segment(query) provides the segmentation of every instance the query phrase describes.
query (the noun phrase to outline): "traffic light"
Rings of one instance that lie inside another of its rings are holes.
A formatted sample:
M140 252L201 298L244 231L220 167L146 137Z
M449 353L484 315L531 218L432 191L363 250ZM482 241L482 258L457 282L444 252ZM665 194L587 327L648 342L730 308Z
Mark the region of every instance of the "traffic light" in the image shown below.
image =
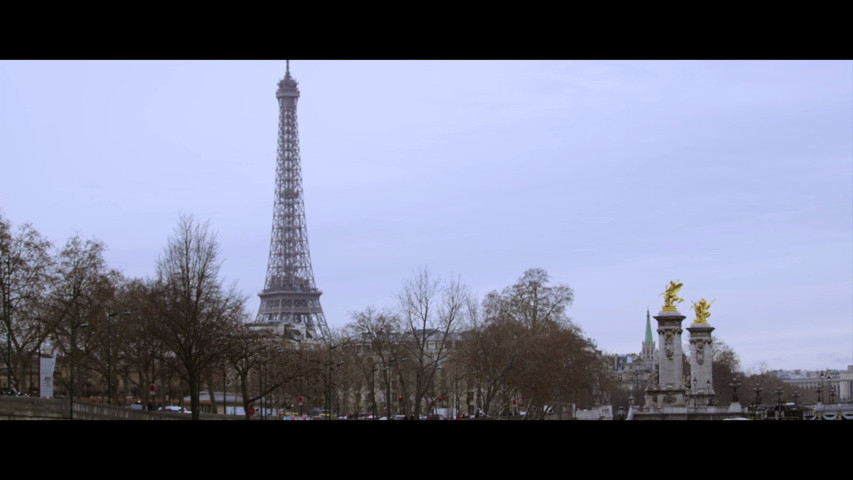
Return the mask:
M403 395L398 395L398 401L401 402L403 401L404 397Z

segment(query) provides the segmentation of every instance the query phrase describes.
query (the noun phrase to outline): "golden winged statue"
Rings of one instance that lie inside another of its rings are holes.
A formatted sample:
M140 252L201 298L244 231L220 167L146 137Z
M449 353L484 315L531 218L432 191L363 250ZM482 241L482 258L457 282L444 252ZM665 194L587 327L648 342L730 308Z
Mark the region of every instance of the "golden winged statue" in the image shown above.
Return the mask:
M697 302L693 302L692 306L696 315L696 320L695 318L694 323L699 324L707 324L707 318L711 315L708 311L711 305L715 300L710 301L710 302L705 299L701 299Z
M664 295L665 303L661 311L668 312L677 312L676 304L685 301L677 295L683 284L679 281L671 281L667 286L665 292L660 295Z

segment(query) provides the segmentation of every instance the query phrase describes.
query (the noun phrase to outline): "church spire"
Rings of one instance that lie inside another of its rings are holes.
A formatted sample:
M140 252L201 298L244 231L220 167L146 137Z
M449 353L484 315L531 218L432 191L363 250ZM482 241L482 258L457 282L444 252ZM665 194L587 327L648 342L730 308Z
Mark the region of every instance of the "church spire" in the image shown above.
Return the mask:
M647 309L647 320L645 334L645 342L651 344L654 342L653 339L650 321L650 315L648 307Z
M647 317L645 333L645 339L642 344L642 349L641 358L643 362L650 365L654 362L655 350L655 346L652 333L650 318L650 313L647 307Z

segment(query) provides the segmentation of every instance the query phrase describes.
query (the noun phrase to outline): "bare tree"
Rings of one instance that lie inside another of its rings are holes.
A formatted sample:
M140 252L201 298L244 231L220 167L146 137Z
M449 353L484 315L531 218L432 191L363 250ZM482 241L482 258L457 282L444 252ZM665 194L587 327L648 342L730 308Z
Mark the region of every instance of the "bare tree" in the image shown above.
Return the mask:
M370 391L368 406L374 415L378 415L377 395L385 399L385 407L390 414L393 406L390 398L390 385L392 365L405 356L400 347L401 329L399 317L387 310L379 310L369 305L364 310L350 314L353 321L347 327L353 344L361 348L356 358L362 376L369 387ZM377 377L380 384L377 388Z
M462 335L461 345L453 359L459 363L457 369L468 373L469 382L480 400L479 407L487 414L493 414L495 404L510 384L511 374L520 367L520 359L523 352L525 331L519 324L499 319L487 322L475 321L470 322ZM473 310L469 317L477 320L478 314Z
M398 295L402 322L407 336L403 343L409 347L411 354L410 361L414 368L415 386L413 401L413 413L415 418L419 418L423 401L432 388L436 372L443 363L447 355L447 342L460 322L469 296L468 288L457 278L452 278L449 282L443 283L437 278L432 277L427 268L423 267L416 272L412 279L406 282Z
M118 289L113 311L128 311L131 315L122 317L113 326L112 350L114 370L124 384L126 393L132 393L143 400L144 404L149 405L151 401L149 385L158 385L162 388L167 375L162 353L165 349L156 330L158 323L152 320L158 316L155 306L156 287L151 280L131 279L122 283Z
M721 398L730 398L729 392L733 389L729 386L731 385L740 368L740 362L738 354L727 344L715 335L712 338L712 371L713 387L717 396L718 402ZM725 396L722 392L726 392Z
M483 301L481 309L471 303L460 354L455 358L462 363L456 368L469 372L471 385L476 389L484 411L491 415L510 413L525 407L529 418L542 418L547 410L563 404L589 401L598 387L597 380L601 378L601 359L591 342L584 338L580 329L569 320L565 312L573 299L573 290L566 285L549 285L548 273L541 269L527 270L515 284L502 290L490 292Z
M239 381L245 417L249 421L252 406L259 400L271 397L278 398L280 403L289 405L289 397L295 397L290 391L289 384L302 378L315 362L306 361L299 345L284 341L249 327L245 324L238 324L227 340L228 347L224 355L229 365L235 372ZM254 376L256 388L251 384ZM319 372L315 367L314 372Z
M574 292L569 286L562 284L551 286L549 275L544 269L535 268L525 271L522 277L513 285L504 289L500 294L493 292L487 296L485 306L489 317L505 317L534 330L546 324L570 324L565 310L572 304L574 297Z
M44 342L52 332L48 326L47 303L48 294L53 278L53 261L49 252L52 244L29 224L21 225L15 233L8 221L0 215L0 303L0 313L4 328L5 337L0 348L3 352L4 375L9 377L8 387L14 387L21 391L26 372L33 369L32 361Z
M84 241L77 234L66 242L58 257L56 278L50 295L51 307L51 319L48 325L54 341L54 347L63 353L64 358L70 360L69 391L73 393L85 373L87 361L96 348L97 340L106 310L106 305L114 297L116 272L109 271L103 256L106 247L102 242L92 239ZM80 376L74 380L75 372Z
M227 344L224 340L242 316L245 297L236 290L236 284L225 289L219 277L220 265L218 247L215 234L211 232L208 223L200 223L191 216L181 216L173 236L169 238L165 251L158 261L156 271L156 282L157 292L155 296L157 331L161 341L173 353L180 368L179 373L189 385L193 420L198 419L200 382L203 372L223 354Z

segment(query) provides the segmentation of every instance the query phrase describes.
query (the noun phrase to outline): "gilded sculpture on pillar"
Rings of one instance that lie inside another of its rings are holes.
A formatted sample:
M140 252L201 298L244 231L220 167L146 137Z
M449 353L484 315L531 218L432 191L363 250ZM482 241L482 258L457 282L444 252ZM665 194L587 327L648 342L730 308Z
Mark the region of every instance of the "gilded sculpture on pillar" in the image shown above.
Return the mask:
M710 315L709 309L714 300L710 301L710 302L705 299L701 299L697 302L693 302L692 307L696 315L696 319L694 321L695 324L707 324L707 320Z
M685 301L677 295L679 291L684 285L679 281L671 281L667 286L665 292L660 295L664 295L665 303L661 311L668 312L677 312L676 304Z

